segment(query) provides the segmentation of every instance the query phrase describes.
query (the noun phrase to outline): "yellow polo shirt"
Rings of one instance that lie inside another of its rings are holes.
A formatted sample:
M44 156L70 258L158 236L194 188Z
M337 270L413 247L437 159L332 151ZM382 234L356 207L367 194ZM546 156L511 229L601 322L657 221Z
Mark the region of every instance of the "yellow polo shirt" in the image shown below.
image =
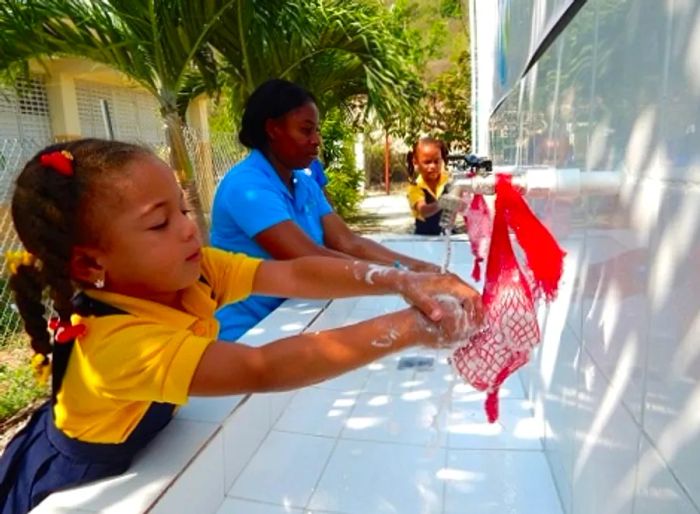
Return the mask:
M153 401L186 404L191 380L202 355L209 344L216 340L219 328L213 312L221 305L243 299L251 293L255 274L261 260L210 248L202 250L202 273L209 285L199 281L184 291L182 299L184 310L178 310L155 302L93 289L85 292L91 297L127 312L123 315L90 316L76 320L86 326L86 333L75 342L54 411L56 426L69 436L86 442L107 443L123 442L136 427Z
M450 178L450 176L447 172L443 171L437 185L437 189L434 193L427 184L423 180L422 176L419 175L416 181L416 184L409 184L407 196L413 216L421 221L425 221L423 217L419 214L417 208L418 201L425 201L425 191L437 201L443 193L444 189Z

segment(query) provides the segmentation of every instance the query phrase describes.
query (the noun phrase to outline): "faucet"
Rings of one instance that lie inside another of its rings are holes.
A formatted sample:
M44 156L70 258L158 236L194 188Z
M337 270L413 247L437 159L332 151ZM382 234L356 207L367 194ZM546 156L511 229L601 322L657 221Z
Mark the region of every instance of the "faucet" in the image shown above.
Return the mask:
M498 173L512 175L512 185L523 194L533 197L541 197L574 198L584 194L607 195L616 195L619 191L622 181L622 171L583 171L574 168L560 169L549 167L511 167L500 167ZM454 228L456 217L465 208L462 198L464 193L494 195L497 176L492 173L470 173L466 170L458 170L453 174L449 187L449 193L441 197L438 202L442 210L440 225L446 232Z

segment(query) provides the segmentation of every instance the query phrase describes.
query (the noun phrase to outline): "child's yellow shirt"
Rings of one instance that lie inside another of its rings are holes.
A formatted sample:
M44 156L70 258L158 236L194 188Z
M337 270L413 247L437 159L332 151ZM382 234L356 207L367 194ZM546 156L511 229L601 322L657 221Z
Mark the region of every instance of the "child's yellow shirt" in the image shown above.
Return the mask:
M124 441L139 423L152 402L166 402L180 405L187 402L190 383L203 352L217 338L219 326L214 316L215 310L222 305L243 299L251 293L255 274L261 260L206 247L202 252L202 274L207 283L199 281L184 291L182 299L184 310L179 310L151 301L98 290L87 290L88 296L129 313L103 316L88 316L79 320L86 328L86 334L75 341L54 410L56 426L69 436L86 442L117 443Z
M447 172L443 171L438 182L437 187L434 193L427 184L423 180L422 176L419 174L415 184L409 184L407 195L411 210L414 218L425 221L423 217L419 213L417 209L417 205L419 201L426 201L426 193L430 195L434 200L438 200L444 191L445 185L449 182L450 176Z

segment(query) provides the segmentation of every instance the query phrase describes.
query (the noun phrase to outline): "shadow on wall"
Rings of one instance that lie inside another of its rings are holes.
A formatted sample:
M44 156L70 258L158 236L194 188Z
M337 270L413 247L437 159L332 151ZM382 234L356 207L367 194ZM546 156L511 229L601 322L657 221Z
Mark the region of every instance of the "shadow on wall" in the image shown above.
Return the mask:
M556 225L555 232L578 251L574 260L566 263L575 269L567 306L545 314L544 346L537 357L538 375L530 378L545 427L547 452L567 512L628 513L693 512L700 511L700 479L695 470L700 449L700 288L700 120L700 5L696 2L621 2L614 0L589 0L571 24L514 90L490 123L494 163L572 167L588 170L620 170L625 180L617 201L585 197L574 203L550 201L536 206L541 216ZM562 328L561 315L568 321Z

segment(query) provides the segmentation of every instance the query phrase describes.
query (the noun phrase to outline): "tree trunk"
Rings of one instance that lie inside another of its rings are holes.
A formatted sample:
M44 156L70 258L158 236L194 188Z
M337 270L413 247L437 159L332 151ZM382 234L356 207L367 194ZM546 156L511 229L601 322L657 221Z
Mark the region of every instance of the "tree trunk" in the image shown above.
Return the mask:
M184 130L184 122L174 109L170 112L164 112L163 116L166 123L166 131L167 139L170 149L170 163L175 171L178 180L187 197L189 203L194 213L197 224L199 228L203 244L208 245L209 229L197 184L197 178L188 152Z

